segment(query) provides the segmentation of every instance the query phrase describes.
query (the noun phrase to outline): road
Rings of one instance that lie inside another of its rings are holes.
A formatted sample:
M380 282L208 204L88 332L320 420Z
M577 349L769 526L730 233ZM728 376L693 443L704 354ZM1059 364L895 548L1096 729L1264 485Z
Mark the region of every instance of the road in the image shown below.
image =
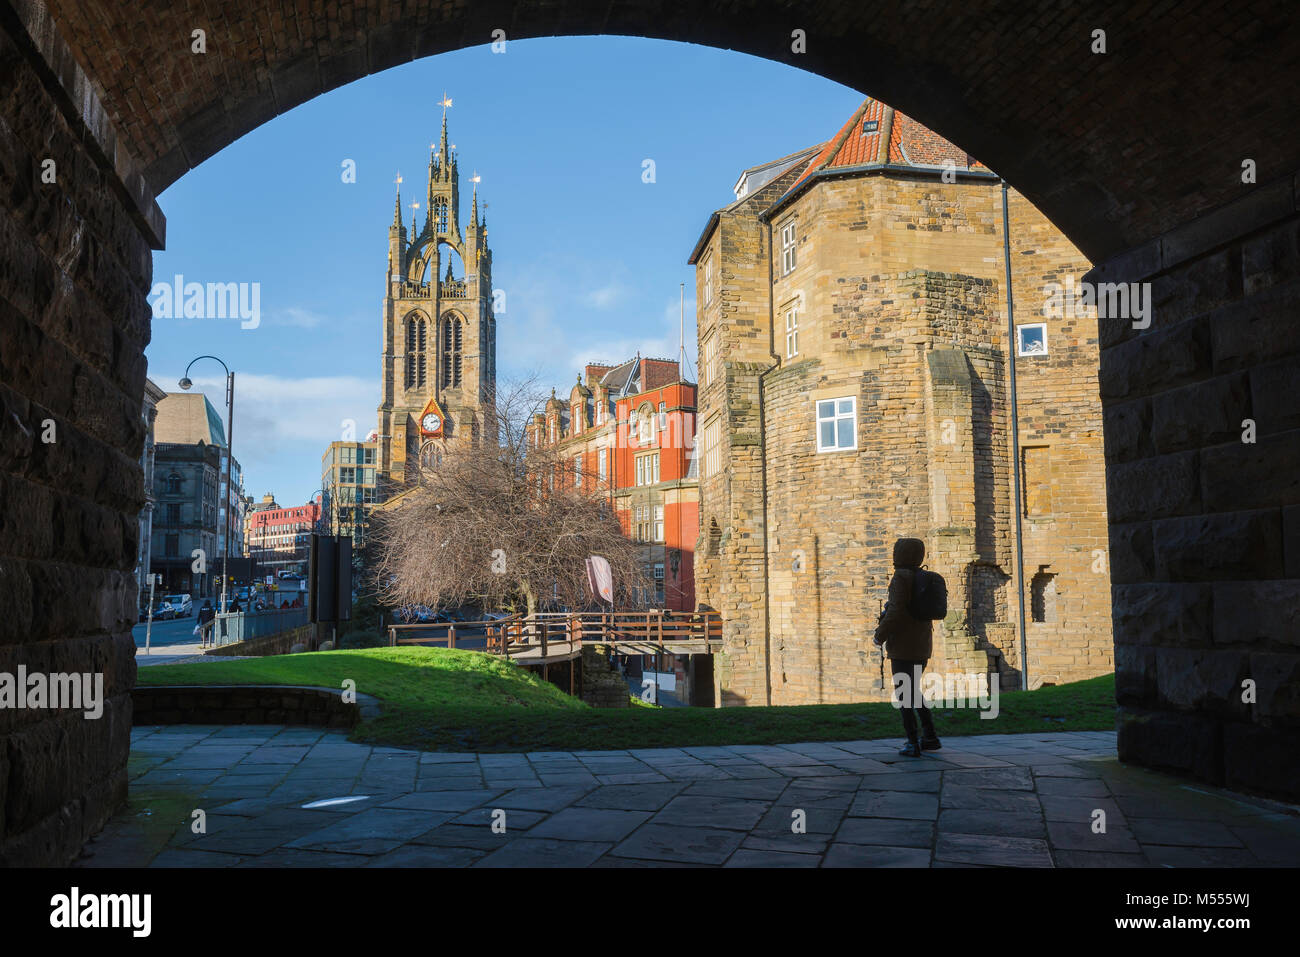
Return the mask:
M156 648L180 644L191 644L197 640L193 633L198 618L192 616L153 622L150 644L151 648ZM144 648L146 639L146 624L142 622L133 627L133 635L137 648Z

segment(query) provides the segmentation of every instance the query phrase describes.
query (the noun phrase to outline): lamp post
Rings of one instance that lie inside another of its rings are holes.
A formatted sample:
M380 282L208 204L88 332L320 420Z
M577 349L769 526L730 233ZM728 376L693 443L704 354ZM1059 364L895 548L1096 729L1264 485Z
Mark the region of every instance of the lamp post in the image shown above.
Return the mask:
M231 484L231 470L233 458L233 421L234 375L223 361L216 356L204 355L191 360L179 382L181 388L188 391L194 385L189 376L189 371L195 363L203 359L211 359L221 364L227 375L227 419L225 481L225 499L224 505L225 515L224 544L222 559L222 587L219 607L228 612L226 601L229 576L228 571L228 559L230 548L232 510L230 500L232 491Z
M309 497L308 505L314 505L317 494L321 496L320 509L313 524L313 528L319 534L333 534L333 497L328 490L321 488L313 492ZM329 507L329 519L326 518L326 507Z

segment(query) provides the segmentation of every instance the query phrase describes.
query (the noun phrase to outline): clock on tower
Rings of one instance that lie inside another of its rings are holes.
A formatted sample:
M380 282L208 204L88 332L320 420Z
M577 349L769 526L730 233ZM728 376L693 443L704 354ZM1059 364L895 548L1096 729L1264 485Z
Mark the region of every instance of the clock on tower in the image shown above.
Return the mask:
M430 397L423 410L418 417L418 423L421 434L427 438L444 436L446 421L445 413L435 397Z

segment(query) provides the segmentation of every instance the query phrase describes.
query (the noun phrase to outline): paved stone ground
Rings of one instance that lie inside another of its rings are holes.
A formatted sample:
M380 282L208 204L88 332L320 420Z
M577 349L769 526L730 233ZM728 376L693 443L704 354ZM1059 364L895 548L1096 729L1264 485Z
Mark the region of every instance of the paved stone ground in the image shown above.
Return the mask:
M895 741L510 754L424 753L349 743L344 733L277 726L167 726L133 730L131 804L86 849L81 866L777 866L781 867L962 866L1091 867L1300 865L1300 809L1245 797L1117 762L1114 732L1054 733L953 738L924 759L900 759ZM307 810L303 805L329 798L365 795L363 800ZM191 833L192 808L206 811L206 834ZM1105 812L1105 833L1092 832L1096 811ZM494 833L493 819L505 822L505 833ZM793 832L799 811L806 833Z

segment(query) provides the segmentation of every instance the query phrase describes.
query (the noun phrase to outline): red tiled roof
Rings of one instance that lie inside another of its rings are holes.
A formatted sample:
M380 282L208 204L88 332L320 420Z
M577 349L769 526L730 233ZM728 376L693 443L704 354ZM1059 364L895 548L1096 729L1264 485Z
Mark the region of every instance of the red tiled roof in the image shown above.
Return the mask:
M890 127L890 141L885 162L896 165L942 166L950 160L957 169L983 168L981 163L942 137L906 115L872 98L867 98L822 150L813 158L803 173L790 188L791 193L815 173L826 169L843 168L874 164L879 156L880 135L886 127Z

